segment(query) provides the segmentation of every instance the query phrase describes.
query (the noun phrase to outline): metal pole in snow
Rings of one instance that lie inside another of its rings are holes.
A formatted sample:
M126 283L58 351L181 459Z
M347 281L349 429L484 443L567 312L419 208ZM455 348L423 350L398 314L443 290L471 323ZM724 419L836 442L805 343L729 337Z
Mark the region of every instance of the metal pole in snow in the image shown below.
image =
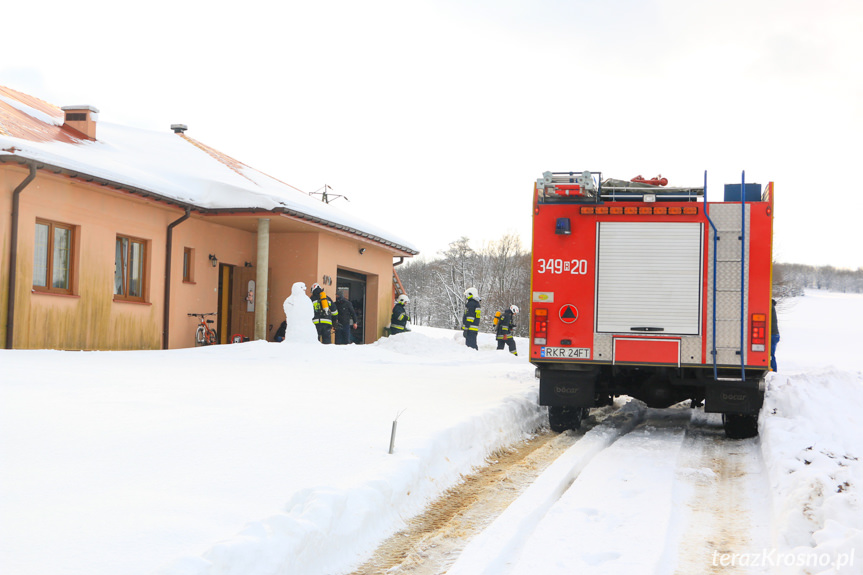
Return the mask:
M393 454L397 427L397 423L398 419L405 410L401 410L396 416L392 423L392 427L391 434L389 449L389 454Z

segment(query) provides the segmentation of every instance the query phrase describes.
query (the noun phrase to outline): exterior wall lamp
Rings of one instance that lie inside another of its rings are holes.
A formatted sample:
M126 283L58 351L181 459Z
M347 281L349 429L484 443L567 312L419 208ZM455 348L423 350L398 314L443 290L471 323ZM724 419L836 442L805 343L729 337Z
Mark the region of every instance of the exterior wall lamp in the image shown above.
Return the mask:
M218 261L215 255L214 254L210 254L209 257L210 262L213 268L214 266L214 269L217 265Z
M366 248L360 248L359 251L360 256L366 252Z

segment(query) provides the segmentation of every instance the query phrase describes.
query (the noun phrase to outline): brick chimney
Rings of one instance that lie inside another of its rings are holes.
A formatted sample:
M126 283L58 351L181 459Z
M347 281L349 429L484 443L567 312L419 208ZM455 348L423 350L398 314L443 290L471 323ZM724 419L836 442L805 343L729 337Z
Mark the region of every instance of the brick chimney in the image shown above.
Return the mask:
M76 130L92 140L96 140L96 122L99 109L89 105L77 105L75 106L65 106L61 107L65 114L64 126L68 126Z

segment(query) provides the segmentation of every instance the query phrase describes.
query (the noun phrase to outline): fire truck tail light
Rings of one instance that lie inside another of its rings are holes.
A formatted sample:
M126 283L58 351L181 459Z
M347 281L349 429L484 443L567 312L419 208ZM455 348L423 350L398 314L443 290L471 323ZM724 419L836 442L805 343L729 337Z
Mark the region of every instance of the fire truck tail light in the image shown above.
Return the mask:
M697 207L691 206L693 207L684 207L683 210L683 214L688 215L697 215L698 211Z
M580 208L580 214L585 215L591 215L595 213L595 208L593 207L588 206L584 206Z
M545 308L534 309L533 326L533 342L537 345L545 345L547 341L548 317L548 310Z
M609 208L604 206L599 206L595 208L595 213L599 215L605 215L609 213Z
M623 207L610 207L608 212L612 215L621 215L625 212L624 211Z
M751 315L751 330L750 334L751 346L752 351L764 352L766 348L766 335L767 319L766 314L756 313Z

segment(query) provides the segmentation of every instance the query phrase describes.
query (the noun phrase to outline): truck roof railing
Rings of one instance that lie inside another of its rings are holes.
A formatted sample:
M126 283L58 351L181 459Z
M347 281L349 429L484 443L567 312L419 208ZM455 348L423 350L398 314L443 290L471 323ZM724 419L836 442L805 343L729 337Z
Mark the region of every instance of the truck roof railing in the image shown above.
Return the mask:
M704 187L667 187L643 182L612 179L603 180L601 172L581 171L570 172L544 172L543 177L537 180L537 190L542 201L561 203L593 203L623 201L669 201L692 202L701 201L704 196Z

